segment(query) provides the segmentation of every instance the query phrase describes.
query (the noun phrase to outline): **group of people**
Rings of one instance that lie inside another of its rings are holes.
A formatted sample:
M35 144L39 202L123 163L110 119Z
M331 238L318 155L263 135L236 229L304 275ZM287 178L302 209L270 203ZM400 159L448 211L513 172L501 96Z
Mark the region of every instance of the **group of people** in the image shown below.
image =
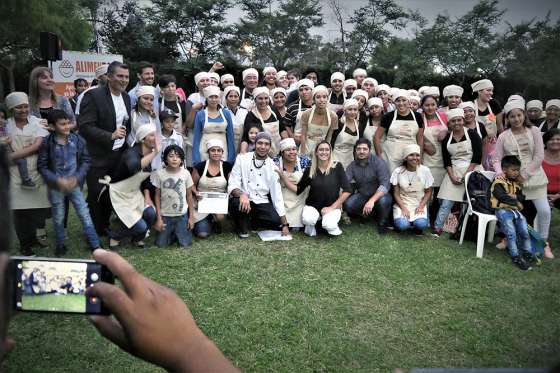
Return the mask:
M511 95L503 108L493 97L493 83L486 78L472 83L473 101L464 100L464 89L456 85L445 86L441 94L439 87L427 86L407 90L380 84L363 69L356 69L351 80L339 71L331 74L329 87L318 83L318 73L312 68L300 75L298 71L278 71L273 67L264 67L262 77L255 68L244 69L240 86L236 86L234 75L217 73L223 66L219 63L195 75L196 92L185 96L173 75L160 75L156 86L154 65L143 63L137 72L138 84L127 92L130 76L129 67L119 62L98 66L95 87L76 80L77 95L70 100L55 94L52 72L40 66L31 72L29 93L14 92L6 96L2 139L10 148L14 221L22 253L30 256L36 244L44 244L45 219L52 215L58 255L64 254L65 227L69 201L74 205L91 249L101 247L99 236L109 236L109 248L117 249L125 238L141 248L148 233L157 231L156 246L167 246L176 242L184 248L192 244L193 235L201 239L222 231L223 220L229 215L240 238L247 238L253 229L279 230L283 236L302 229L307 235L341 235L340 221L348 223L355 217L374 220L381 235L392 229L420 234L430 227L434 236L441 236L446 221L456 203L464 202L465 175L471 171L492 170L499 181L492 195L504 238L497 246L507 249L517 265L528 270L531 257L520 255L531 250L524 245L519 254L509 224L525 219L548 242L552 206L560 207L560 99L527 101L519 95ZM229 214L200 213L197 206L207 191L229 195ZM544 256L554 258L547 242ZM88 186L86 199L82 190L84 182ZM117 223L110 225L113 212Z

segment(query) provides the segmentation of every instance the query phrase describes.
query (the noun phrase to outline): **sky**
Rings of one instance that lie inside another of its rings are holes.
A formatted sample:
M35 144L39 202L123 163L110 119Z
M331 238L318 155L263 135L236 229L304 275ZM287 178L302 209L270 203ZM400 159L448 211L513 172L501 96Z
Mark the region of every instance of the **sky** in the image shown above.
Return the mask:
M544 18L550 9L552 19L557 20L560 15L560 0L499 0L499 7L506 10L503 20L512 24L516 24L536 18L540 19ZM446 13L453 17L459 17L463 15L473 8L478 2L478 0L395 0L396 3L407 9L419 10L421 14L428 20L428 24L431 25L436 16L441 13ZM327 1L321 0L325 24L322 28L313 30L315 34L322 35L324 41L332 41L338 36L337 26L332 13L328 7ZM340 0L344 7L348 17L358 8L367 4L368 0ZM230 20L234 22L242 15L242 11L238 7L230 11ZM401 37L412 37L411 29L396 34Z

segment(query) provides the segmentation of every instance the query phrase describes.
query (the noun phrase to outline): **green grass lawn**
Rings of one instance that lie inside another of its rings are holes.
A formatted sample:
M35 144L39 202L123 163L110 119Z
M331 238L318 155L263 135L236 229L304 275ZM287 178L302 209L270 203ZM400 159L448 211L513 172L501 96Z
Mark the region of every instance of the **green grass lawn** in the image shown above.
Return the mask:
M370 226L356 222L338 238L308 238L299 233L292 241L264 243L254 236L242 241L229 232L205 241L196 240L191 250L149 248L145 250L126 248L121 253L146 275L172 288L186 301L199 325L237 366L246 371L258 372L371 371L388 372L395 368L430 367L546 367L560 360L560 260L548 261L541 267L529 272L523 272L514 267L504 253L487 244L483 259L475 258L475 245L469 242L462 246L445 238L404 236L393 233L381 237ZM10 331L18 346L6 361L7 372L154 372L155 368L129 356L99 336L83 315L18 314L13 320ZM68 238L69 257L88 257L75 215ZM555 214L551 231L553 247L559 248L559 215ZM53 248L39 254L52 256Z
M55 310L61 312L71 312L84 313L86 309L86 299L85 295L73 294L68 294L64 295L60 294L46 294L42 295L22 295L22 304L24 309L29 310L37 310L41 311L48 310Z

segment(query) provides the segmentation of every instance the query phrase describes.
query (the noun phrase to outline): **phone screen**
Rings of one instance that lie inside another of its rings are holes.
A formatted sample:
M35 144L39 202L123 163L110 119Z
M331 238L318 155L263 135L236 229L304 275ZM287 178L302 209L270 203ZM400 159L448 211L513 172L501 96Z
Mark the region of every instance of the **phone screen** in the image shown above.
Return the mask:
M106 268L100 264L93 261L85 261L33 258L12 258L15 268L15 297L14 301L16 310L23 311L53 312L91 314L108 314L99 297L86 297L85 292L88 287L99 281L109 278L110 283L113 276L108 276Z

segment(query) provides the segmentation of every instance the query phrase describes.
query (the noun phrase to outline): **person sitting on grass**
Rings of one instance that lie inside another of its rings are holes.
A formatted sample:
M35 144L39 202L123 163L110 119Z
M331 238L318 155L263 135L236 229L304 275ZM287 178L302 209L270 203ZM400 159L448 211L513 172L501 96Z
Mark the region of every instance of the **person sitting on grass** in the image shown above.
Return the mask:
M155 199L157 218L155 229L160 232L156 240L157 247L166 247L173 243L176 239L182 248L188 248L192 242L192 231L194 224L192 189L194 184L191 175L184 167L185 155L183 149L176 145L169 145L164 152L163 157L166 167L155 172L153 183L156 188Z
M516 156L504 156L501 161L501 167L505 177L496 178L492 184L491 189L491 206L496 209L495 213L501 228L506 236L508 250L513 263L522 270L529 270L532 268L530 263L539 260L536 256L532 254L531 243L526 219L520 211L524 208L522 203L525 198L522 192L522 184L518 182L520 174L521 162ZM519 251L517 246L518 240L522 243L522 247Z
M393 192L395 203L393 207L393 211L394 225L397 230L404 231L413 228L416 234L422 235L425 229L429 227L427 208L427 204L430 199L434 179L428 167L421 165L420 146L416 144L409 144L403 150L404 164L393 171L390 181L394 188Z
M72 132L73 124L68 116L63 110L53 109L48 116L48 122L55 132L44 138L39 153L37 165L40 173L48 186L48 193L52 208L52 214L56 240L55 256L60 256L66 254L64 221L65 211L65 197L71 201L82 224L85 235L92 250L101 246L91 218L88 207L81 189L91 163L91 159L87 150L85 140L79 135Z

